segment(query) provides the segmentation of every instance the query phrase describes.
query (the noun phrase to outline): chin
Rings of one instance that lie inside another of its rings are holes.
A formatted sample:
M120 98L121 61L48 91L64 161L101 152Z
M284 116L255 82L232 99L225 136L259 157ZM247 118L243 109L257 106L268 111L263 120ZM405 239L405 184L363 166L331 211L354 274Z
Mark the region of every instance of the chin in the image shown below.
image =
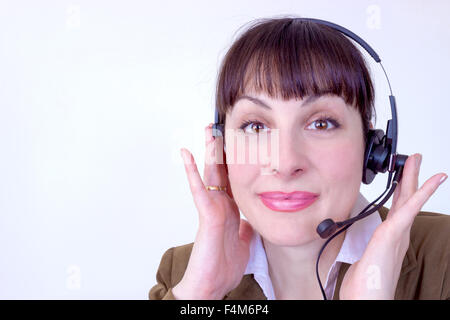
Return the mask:
M264 239L276 245L283 246L298 246L320 238L316 231L317 226L323 219L319 221L309 213L314 212L317 203L315 203L309 207L298 212L277 212L271 210L261 203L258 197L257 202L257 209L251 220L256 219L255 223L251 223Z
M261 234L264 239L275 245L280 246L297 246L302 245L314 240L319 236L315 233L315 229L305 230L305 226L299 227L296 228L291 222L290 226L280 225L279 228L274 228L274 226L267 226Z

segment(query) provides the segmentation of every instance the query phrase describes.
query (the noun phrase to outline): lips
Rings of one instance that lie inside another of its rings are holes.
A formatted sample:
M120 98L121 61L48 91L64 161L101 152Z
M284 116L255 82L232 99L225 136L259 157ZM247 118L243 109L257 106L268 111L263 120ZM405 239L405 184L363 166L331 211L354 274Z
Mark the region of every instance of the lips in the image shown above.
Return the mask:
M293 192L289 193L280 192L276 191L277 192L268 192L260 193L259 196L269 199L282 200L289 199L294 200L292 199L301 200L311 199L318 196L318 194L308 192L300 191Z
M270 209L276 211L286 212L290 212L299 211L308 207L315 202L319 195L313 193L296 191L296 192L287 193L281 192L266 192L258 194L263 204Z

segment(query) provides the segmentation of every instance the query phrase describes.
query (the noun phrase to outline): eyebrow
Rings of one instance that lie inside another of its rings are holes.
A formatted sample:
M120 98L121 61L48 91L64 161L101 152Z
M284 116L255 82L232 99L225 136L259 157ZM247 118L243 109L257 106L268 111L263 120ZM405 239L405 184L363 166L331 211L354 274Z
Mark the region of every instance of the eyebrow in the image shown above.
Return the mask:
M243 95L238 98L236 102L242 99L246 99L249 100L254 103L267 109L272 109L267 103L255 97L244 95ZM318 94L315 94L308 96L304 102L303 101L302 107L308 106L321 97L327 95L326 93L322 93Z

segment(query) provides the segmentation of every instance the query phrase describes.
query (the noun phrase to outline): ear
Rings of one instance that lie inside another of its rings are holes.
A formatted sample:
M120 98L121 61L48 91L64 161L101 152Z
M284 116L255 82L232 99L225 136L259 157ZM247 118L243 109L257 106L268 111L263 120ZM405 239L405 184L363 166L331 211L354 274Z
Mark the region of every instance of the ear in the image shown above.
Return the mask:
M374 128L372 122L370 122L369 128L372 129Z

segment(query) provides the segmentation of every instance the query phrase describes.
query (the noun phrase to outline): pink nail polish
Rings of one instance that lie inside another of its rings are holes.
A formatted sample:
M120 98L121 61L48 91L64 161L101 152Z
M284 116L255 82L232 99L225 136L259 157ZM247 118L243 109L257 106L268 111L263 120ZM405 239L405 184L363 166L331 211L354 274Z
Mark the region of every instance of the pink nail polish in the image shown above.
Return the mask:
M446 180L448 176L447 175L443 175L445 176L442 176L440 180L440 184L438 185L440 185Z

